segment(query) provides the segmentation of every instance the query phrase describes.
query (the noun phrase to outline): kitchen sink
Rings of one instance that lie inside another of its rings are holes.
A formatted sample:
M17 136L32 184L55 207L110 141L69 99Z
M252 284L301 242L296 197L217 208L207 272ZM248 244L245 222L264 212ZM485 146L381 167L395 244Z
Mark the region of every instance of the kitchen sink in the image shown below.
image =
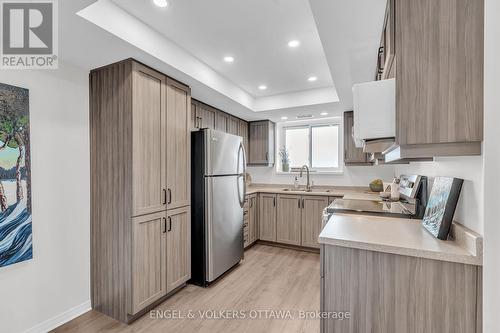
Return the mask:
M282 190L288 192L300 192L317 193L328 193L331 191L328 189L312 189L308 190L304 189L286 188Z

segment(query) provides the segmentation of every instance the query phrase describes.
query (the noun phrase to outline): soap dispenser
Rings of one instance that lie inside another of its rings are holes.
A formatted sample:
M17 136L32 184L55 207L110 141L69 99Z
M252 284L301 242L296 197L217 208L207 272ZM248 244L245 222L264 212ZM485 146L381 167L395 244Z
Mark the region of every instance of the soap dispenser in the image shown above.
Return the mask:
M298 189L299 187L299 183L298 178L299 177L295 176L294 185L294 189Z

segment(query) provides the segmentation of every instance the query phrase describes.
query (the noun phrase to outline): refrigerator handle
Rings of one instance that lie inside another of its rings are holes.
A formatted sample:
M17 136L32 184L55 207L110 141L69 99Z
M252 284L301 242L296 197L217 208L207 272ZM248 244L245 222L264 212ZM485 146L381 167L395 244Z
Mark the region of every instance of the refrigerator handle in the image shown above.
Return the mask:
M246 193L246 161L245 150L242 142L240 142L240 145L238 149L237 166L237 175L238 173L237 182L237 188L239 201L242 208L244 207L244 201ZM243 193L241 196L240 189L239 178L243 178ZM241 174L240 172L240 158L241 154L243 157L243 169Z

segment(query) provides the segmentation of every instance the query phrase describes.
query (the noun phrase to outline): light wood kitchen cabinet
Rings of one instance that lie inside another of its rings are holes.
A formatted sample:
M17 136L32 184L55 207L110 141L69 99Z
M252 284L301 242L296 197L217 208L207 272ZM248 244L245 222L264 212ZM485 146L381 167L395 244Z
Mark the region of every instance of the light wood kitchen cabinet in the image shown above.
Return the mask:
M249 122L249 144L248 165L261 165L270 166L274 165L275 157L275 124L267 119L265 121Z
M132 219L132 282L131 292L132 298L132 305L129 310L130 314L134 314L163 297L167 294L167 254L166 213L164 212L157 213L138 217Z
M166 158L167 186L167 210L190 205L191 197L190 192L191 188L190 183L191 179L190 170L190 150L191 146L190 137L190 115L191 99L189 87L171 79L168 79L167 90L167 129L167 144L166 148L167 154Z
M321 318L321 333L340 332L344 333L375 332L397 333L438 332L469 333L482 331L481 320L482 312L481 308L482 268L478 266L409 256L328 245L321 245L321 312L343 311L351 313L351 320L340 320L333 318Z
M305 247L319 248L318 237L321 231L322 223L323 211L328 205L328 198L320 196L303 196L302 201L302 220L301 245Z
M259 238L260 240L276 242L276 221L277 217L276 204L276 195L274 194L261 193L259 196Z
M259 237L258 228L258 206L257 200L257 196L258 195L254 194L248 197L248 231L249 243L250 245L257 241Z
M167 268L166 272L167 280L167 293L172 291L187 282L191 277L191 245L190 241L191 237L191 218L190 207L185 207L168 211L166 224L167 249L166 256Z
M281 243L301 246L302 210L302 197L297 195L277 195L277 221L276 242Z
M242 137L243 139L243 143L245 150L247 158L248 161L249 148L248 141L248 122L247 122L243 120L239 120L238 129L238 135Z
M440 0L398 0L395 7L396 118L396 144L400 147L389 157L389 161L398 157L411 158L420 158L442 156L480 155L483 136L483 97L484 19L484 1Z
M136 318L133 316L167 294L167 276L172 279L186 269L172 261L168 269L167 251L166 216L176 208L183 206L185 210L190 210L190 132L192 121L190 88L132 59L127 60L92 70L89 77L90 108L91 194L91 296L94 309L123 322L128 322ZM190 238L183 233L185 246L190 246ZM175 285L179 280L171 281L170 286ZM176 244L173 240L171 246Z
M221 131L223 132L227 132L228 126L228 122L229 116L225 113L221 111L217 111L215 115L215 130Z
M231 116L228 116L227 121L227 133L229 133L235 135L239 135L239 119L235 117Z
M132 120L132 150L131 154L132 164L132 194L133 198L132 215L137 216L163 210L165 206L163 192L166 188L166 138L167 116L166 93L167 77L140 64L134 63L131 69L132 76L133 92L131 112Z
M364 153L362 148L357 148L354 141L353 134L354 119L353 110L348 112L344 112L344 162L346 166L353 165L372 165L368 161L368 154Z
M195 101L191 104L196 107L196 110L193 121L195 122L194 129L205 129L203 128L215 129L215 119L217 111L213 108L209 106L198 101Z

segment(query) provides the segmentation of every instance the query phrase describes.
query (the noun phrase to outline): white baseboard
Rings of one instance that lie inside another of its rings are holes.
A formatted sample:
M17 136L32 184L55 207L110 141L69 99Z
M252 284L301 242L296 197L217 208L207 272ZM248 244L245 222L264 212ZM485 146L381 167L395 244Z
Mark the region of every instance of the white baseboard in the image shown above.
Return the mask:
M25 331L24 333L45 333L58 327L83 314L91 310L91 300L88 301L70 309L56 316L36 325L33 327Z

